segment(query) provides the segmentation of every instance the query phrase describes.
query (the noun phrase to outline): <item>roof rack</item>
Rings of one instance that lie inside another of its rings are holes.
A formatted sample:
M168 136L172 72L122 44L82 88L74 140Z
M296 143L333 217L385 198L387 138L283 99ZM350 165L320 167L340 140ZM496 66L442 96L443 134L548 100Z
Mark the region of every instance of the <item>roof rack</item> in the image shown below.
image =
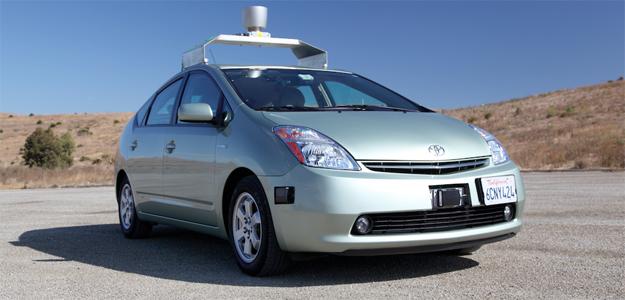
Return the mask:
M199 64L208 64L210 61L207 56L206 50L208 46L216 44L247 46L262 46L269 47L290 48L294 55L298 60L298 66L325 69L328 67L328 55L326 51L316 47L297 39L279 38L272 38L268 32L260 31L266 27L267 13L267 8L260 6L252 6L244 9L244 26L248 29L247 33L236 35L231 35L221 34L184 53L182 57L182 69Z

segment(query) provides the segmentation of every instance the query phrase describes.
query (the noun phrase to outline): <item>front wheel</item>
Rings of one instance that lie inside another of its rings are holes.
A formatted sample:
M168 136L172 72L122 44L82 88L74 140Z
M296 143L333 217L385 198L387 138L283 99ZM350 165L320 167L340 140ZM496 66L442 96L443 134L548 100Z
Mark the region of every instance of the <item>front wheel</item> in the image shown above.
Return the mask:
M289 263L288 255L280 249L275 235L274 228L268 203L260 182L254 176L249 176L242 179L237 185L232 195L230 203L228 229L230 243L234 250L238 265L242 271L250 275L259 276L267 276L282 273L287 267Z
M139 219L136 212L134 196L131 186L127 178L123 180L122 186L117 195L118 203L118 213L121 230L126 238L141 238L146 237L150 234L152 227L151 223L144 222Z

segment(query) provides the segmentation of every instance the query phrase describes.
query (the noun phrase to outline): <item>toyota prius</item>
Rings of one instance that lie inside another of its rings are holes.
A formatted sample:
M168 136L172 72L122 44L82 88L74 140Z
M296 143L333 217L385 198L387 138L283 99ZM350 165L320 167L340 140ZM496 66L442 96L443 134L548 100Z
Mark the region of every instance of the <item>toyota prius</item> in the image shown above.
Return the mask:
M325 52L298 40L277 39L253 32L247 35L221 35L208 42L230 44L290 47L300 62L299 66L215 65L196 51L184 56L182 70L164 83L136 113L121 134L116 162L116 190L121 231L128 238L147 237L155 224L168 224L220 237L229 240L239 267L246 273L260 276L280 273L288 266L294 254L381 255L442 251L467 254L477 250L480 246L512 237L520 230L525 196L520 172L498 140L485 130L435 112L369 79L352 72L328 69Z

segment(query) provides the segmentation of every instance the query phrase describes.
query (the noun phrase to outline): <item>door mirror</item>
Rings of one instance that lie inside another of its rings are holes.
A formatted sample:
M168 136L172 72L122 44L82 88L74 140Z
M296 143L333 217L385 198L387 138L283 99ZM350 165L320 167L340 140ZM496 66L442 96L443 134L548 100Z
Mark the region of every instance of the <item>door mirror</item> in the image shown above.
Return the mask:
M179 121L188 122L211 122L214 118L212 109L210 105L205 103L187 103L180 106L178 113L178 117Z

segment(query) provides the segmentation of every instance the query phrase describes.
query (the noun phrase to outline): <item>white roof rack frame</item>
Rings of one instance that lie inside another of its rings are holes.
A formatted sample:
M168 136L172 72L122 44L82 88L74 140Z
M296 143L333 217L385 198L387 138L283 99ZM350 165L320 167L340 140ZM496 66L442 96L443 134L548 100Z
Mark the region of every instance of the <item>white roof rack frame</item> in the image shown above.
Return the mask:
M269 47L290 48L294 55L298 60L298 65L303 67L327 69L328 65L328 55L326 51L316 47L297 39L277 38L258 36L254 36L249 33L246 35L231 35L221 34L184 53L182 57L182 69L199 64L208 64L210 61L206 54L206 48L211 45L217 44L245 46L262 46Z

